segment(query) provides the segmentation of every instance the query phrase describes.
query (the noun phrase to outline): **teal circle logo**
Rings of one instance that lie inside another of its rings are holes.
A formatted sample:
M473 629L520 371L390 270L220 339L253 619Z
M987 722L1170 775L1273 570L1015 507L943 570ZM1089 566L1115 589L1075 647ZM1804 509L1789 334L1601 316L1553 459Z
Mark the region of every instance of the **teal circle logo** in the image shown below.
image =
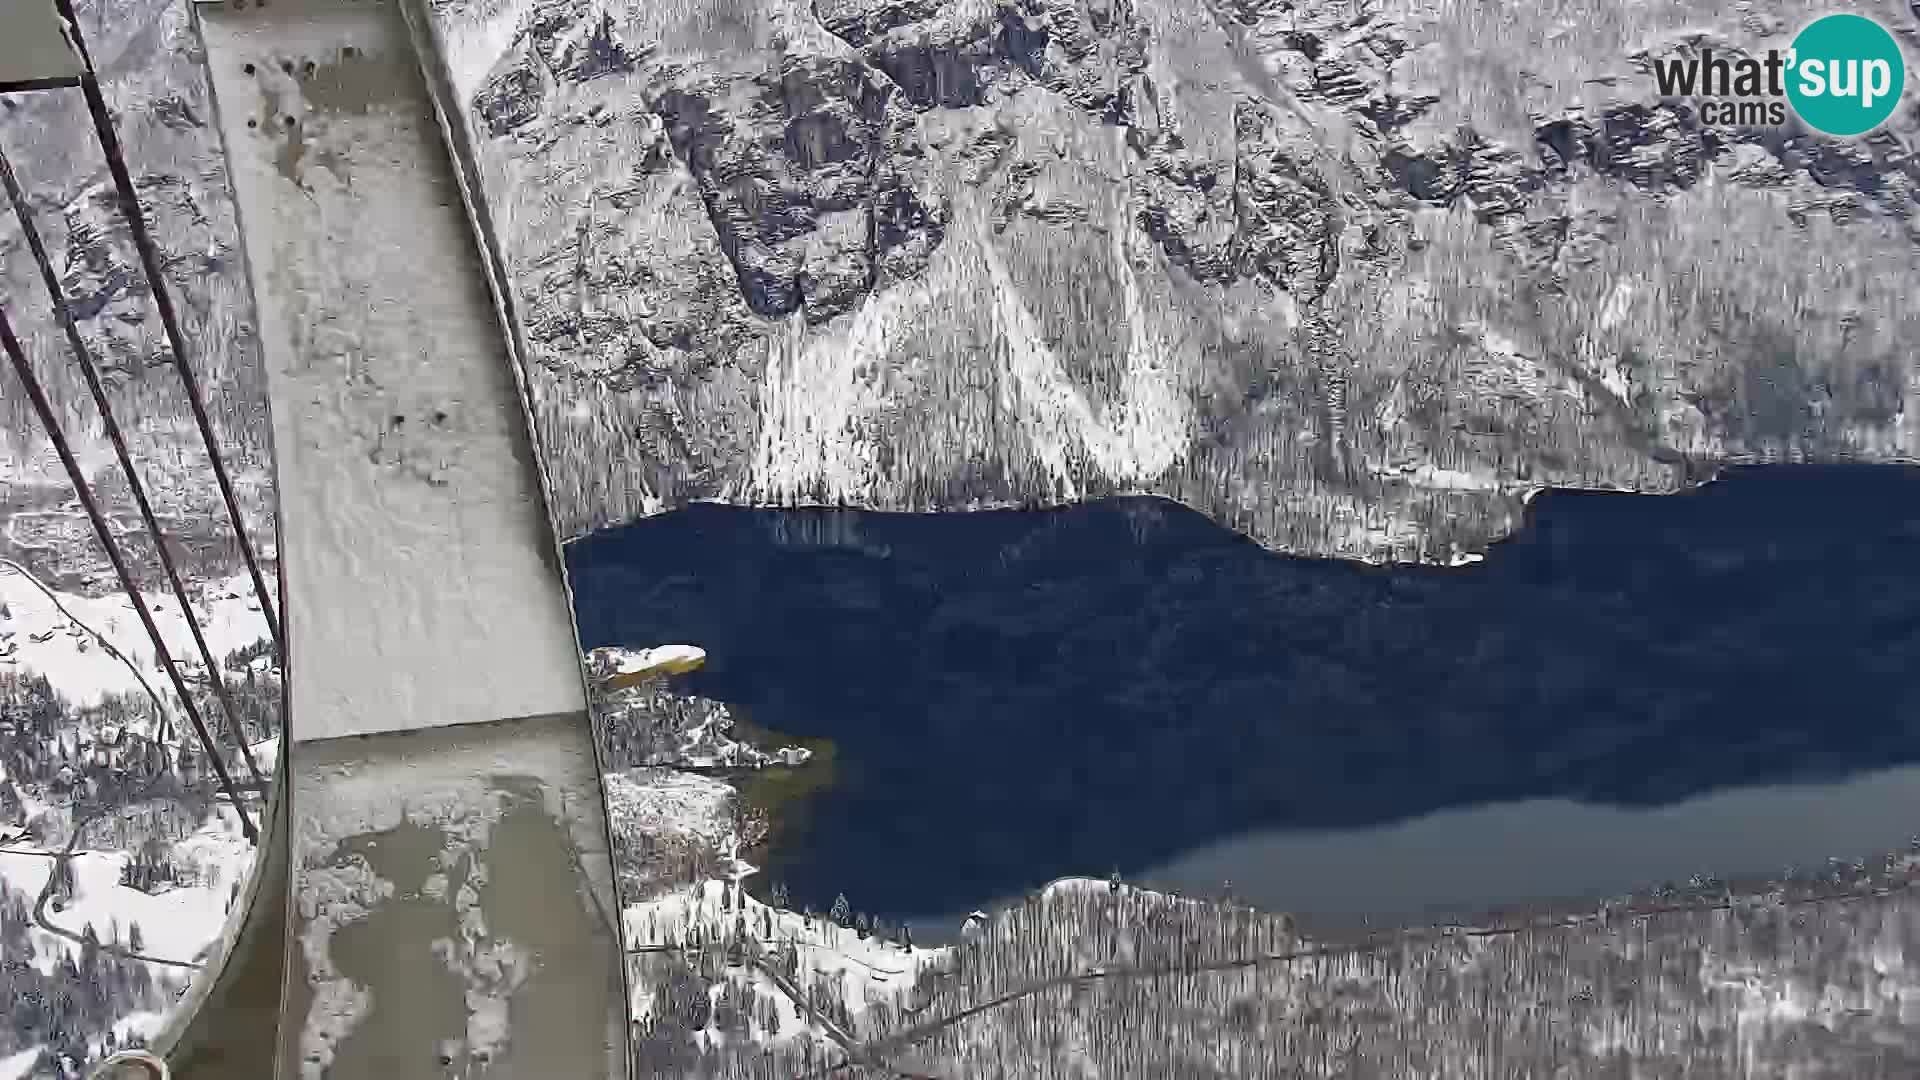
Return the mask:
M1894 37L1875 20L1855 14L1830 14L1808 24L1796 35L1786 60L1789 68L1787 95L1795 112L1805 124L1822 133L1838 136L1853 136L1868 133L1886 121L1899 103L1905 84L1905 59Z

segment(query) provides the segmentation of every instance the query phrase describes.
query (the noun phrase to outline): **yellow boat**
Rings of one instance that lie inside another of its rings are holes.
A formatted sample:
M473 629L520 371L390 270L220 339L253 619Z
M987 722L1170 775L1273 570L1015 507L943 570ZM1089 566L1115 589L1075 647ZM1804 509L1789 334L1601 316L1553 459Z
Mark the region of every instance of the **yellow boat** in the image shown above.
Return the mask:
M617 659L618 668L602 684L609 689L629 688L660 677L687 673L702 668L706 659L706 651L696 646L676 644L654 647L629 653L622 650Z

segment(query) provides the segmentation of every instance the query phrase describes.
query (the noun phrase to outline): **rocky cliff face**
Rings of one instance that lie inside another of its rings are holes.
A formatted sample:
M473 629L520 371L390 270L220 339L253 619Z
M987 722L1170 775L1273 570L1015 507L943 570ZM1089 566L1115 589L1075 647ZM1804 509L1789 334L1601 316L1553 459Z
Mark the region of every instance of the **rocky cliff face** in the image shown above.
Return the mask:
M250 516L249 531L263 551L273 548L265 389L251 326L253 318L225 168L187 5L176 0L80 1L79 16L140 195L167 266L171 288L220 443ZM108 386L113 405L160 516L174 538L227 573L239 565L224 511L100 149L79 90L48 90L0 97L0 143L33 201L35 223L62 278L63 290ZM0 555L9 555L76 588L115 587L84 520L74 514L62 542L42 543L28 533L28 523L68 519L60 505L72 496L70 485L9 365L0 362ZM29 250L10 210L0 201L0 274L7 310L105 506L123 516L132 556L138 564L151 558L139 521Z
M1795 130L1713 128L1651 88L1649 58L1706 44L1756 49L1791 37L1795 12L1769 20L1671 4L1608 7L1292 3L1287 0L711 0L695 4L436 0L431 5L508 264L562 527L569 536L696 499L930 509L1065 502L1128 490L1173 496L1277 548L1371 559L1443 560L1509 530L1527 493L1547 484L1673 491L1727 460L1913 457L1916 324L1899 298L1915 279L1913 107L1871 139L1836 142ZM1881 19L1912 38L1913 14L1887 3Z
M1838 142L1794 130L1716 128L1652 92L1649 59L1698 46L1756 49L1784 41L1810 10L1741 15L1674 2L1650 5L1301 4L1283 0L714 0L686 6L617 0L429 0L507 260L562 529L569 535L697 499L929 509L1064 502L1119 492L1165 493L1277 548L1371 559L1443 560L1512 528L1526 493L1548 484L1672 491L1724 461L1915 457L1915 183L1913 105L1872 138ZM172 267L225 438L255 465L266 435L231 212L184 4L145 0L85 19ZM70 91L9 98L0 131L45 208L41 219L87 325L160 460L193 472L191 442L166 429L179 404L141 283ZM0 237L7 278L47 371L66 362L12 228ZM1920 20L1888 2L1869 12L1911 39ZM40 460L31 437L8 450L19 473ZM33 428L7 392L8 436ZM82 426L91 407L54 373Z

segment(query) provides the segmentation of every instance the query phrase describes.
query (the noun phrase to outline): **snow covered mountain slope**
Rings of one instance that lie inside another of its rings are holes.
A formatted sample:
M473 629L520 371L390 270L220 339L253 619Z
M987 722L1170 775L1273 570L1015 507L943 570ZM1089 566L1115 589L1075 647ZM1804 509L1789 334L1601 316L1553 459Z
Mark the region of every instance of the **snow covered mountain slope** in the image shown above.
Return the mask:
M10 999L43 1001L40 1011L17 1012L0 1035L0 1053L22 1061L23 1076L59 1075L61 1058L81 1062L162 1032L197 973L208 970L256 859L239 814L261 822L267 793L253 784L238 738L245 738L264 772L276 761L280 671L267 648L265 619L240 576L204 586L194 605L239 710L244 731L235 737L200 664L182 660L198 707L220 740L223 764L241 784L236 801L219 784L127 599L51 589L17 563L0 564L0 947L5 960L0 979ZM167 595L148 595L170 650L183 658L191 653L186 625Z
M823 1051L849 1041L856 1025L910 1006L922 982L952 968L952 949L912 947L910 935L855 926L844 911L834 918L770 907L726 881L707 879L623 908L630 957L628 991L637 1051L651 1067L667 1067L688 1053L751 1055L756 1053L804 1054L809 1043Z
M1728 460L1915 458L1919 325L1903 300L1917 282L1912 105L1870 139L1839 143L1795 129L1718 129L1652 89L1648 60L1707 41L1745 49L1781 44L1802 19L1798 4L1760 18L1704 5L1307 4L1200 0L690 0L426 0L504 265L564 536L699 500L928 510L1071 501L1120 492L1163 493L1279 549L1378 560L1450 561L1512 528L1529 493L1549 484L1672 492ZM1920 25L1903 4L1867 7L1908 39Z
M1011 909L973 920L962 944L928 951L813 917L769 909L713 880L626 909L629 928L640 930L630 963L636 1042L647 1075L773 1079L800 1075L999 1076L1446 1077L1669 1075L1710 1078L1910 1076L1920 1051L1914 1036L1916 906L1907 859L1873 867L1853 901L1811 904L1806 884L1761 897L1649 905L1521 925L1366 942L1305 940L1284 916L1088 880L1057 881Z
M29 195L33 217L130 446L130 451L239 713L237 734L216 697L90 400L13 215L0 219L0 269L8 312L150 606L234 777L243 783L236 800L221 789L165 673L9 364L0 366L0 959L0 995L15 1006L0 1033L0 1076L63 1079L118 1045L170 1037L182 1018L181 995L217 968L223 935L243 906L255 853L240 828L240 810L259 823L269 794L255 783L238 738L248 741L263 777L273 775L281 678L200 434L195 426L79 90L53 90L0 97L0 142ZM265 402L227 182L186 4L154 0L80 1L78 13L184 323L190 356L256 549L269 560L276 554Z
M170 0L81 1L76 7L167 274L206 403L256 544L271 553L273 533L266 402L231 197L187 5ZM211 559L233 560L224 509L163 335L102 154L95 143L80 91L58 90L0 97L0 141L34 204L36 228L45 241L80 329L95 357L151 498L170 534ZM0 215L0 277L8 286L9 311L39 376L107 503L124 515L131 534L139 539L138 521L20 230L10 214ZM66 493L67 481L9 368L0 369L0 517L22 508L43 485ZM100 553L71 544L64 556L104 571ZM20 555L10 531L0 554Z

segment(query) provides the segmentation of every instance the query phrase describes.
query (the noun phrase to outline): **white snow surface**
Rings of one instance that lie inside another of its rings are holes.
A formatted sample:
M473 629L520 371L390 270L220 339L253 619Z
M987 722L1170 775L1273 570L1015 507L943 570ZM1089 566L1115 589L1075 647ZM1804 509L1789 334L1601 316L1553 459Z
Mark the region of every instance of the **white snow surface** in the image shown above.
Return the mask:
M442 831L447 838L440 865L451 866L470 855L468 884L453 901L461 921L460 940L438 943L439 960L466 983L468 1051L492 1050L506 1035L512 996L526 974L525 956L516 943L489 933L474 888L489 870L485 855L492 829L508 808L508 793L493 785L490 776L539 777L547 812L568 827L573 845L585 856L604 849L594 792L591 748L530 733L500 737L424 755L308 767L296 778L297 834L294 838L301 940L315 997L309 1013L301 1019L302 1080L321 1080L334 1059L334 1047L351 1032L372 1006L372 995L336 969L329 948L335 930L368 917L394 895L395 887L361 859L333 865L330 856L348 839L382 833L408 823ZM610 894L611 882L592 880L596 892Z
M733 883L715 879L688 886L646 902L629 905L621 913L629 948L682 943L696 930L704 941L723 935L739 921L757 938L765 919L772 926L772 938L760 944L769 952L791 942L798 950L800 987L833 982L855 1018L877 1003L903 1004L921 973L949 964L953 951L947 947L907 949L872 936L863 939L854 930L761 903ZM777 1034L752 1026L755 1044L770 1044L790 1040L805 1032L816 1038L829 1038L827 1029L804 1015L780 985L758 969L750 971L756 990L780 1003L781 1021ZM641 1023L651 1018L655 988L646 980L645 965L630 965L630 1018ZM701 1038L716 1042L721 1034L707 1030Z
M165 1014L148 1011L127 1014L114 1024L113 1031L118 1041L123 1045L131 1037L136 1035L149 1040L163 1027L167 1019Z
M696 669L704 664L708 653L697 645L669 644L635 650L616 648L595 649L593 659L604 657L614 674L631 675L658 672L664 674L678 673Z
M1042 890L1042 896L1049 897L1090 893L1107 893L1111 887L1109 882L1085 877L1065 877L1050 882Z
M210 10L199 28L226 135L231 179L249 258L261 356L272 401L298 404L272 410L280 516L289 609L289 650L302 658L290 691L294 738L304 740L576 712L586 707L575 638L561 583L547 560L553 541L519 434L525 412L461 199L454 197L443 142L425 87L360 108L311 93L308 81L268 65L249 75L241 60L268 53L331 58L351 46L357 66L397 77L418 67L410 34L378 6L362 5L317 20L232 18ZM303 117L303 155L245 128L247 116ZM501 26L454 61L462 86L481 76L507 31Z
M45 677L55 692L76 709L97 705L109 695L130 695L154 703L175 718L175 732L184 731L178 699L130 599L118 592L96 597L44 586L21 564L0 560L0 670ZM49 905L45 913L50 925L78 935L91 923L101 942L128 947L131 925L140 924L142 956L185 964L202 964L223 938L234 887L246 881L256 850L247 843L232 805L217 804L193 834L173 844L169 855L178 867L192 870L198 882L151 894L119 884L119 877L132 852L82 849L72 858L75 894L61 910ZM246 575L237 574L189 586L192 613L218 665L233 651L257 644L271 633ZM51 853L64 848L71 807L46 801L34 788L21 787L27 819L43 814L60 824L43 849L16 835L0 846L0 881L36 900L56 863ZM170 654L190 678L204 670L187 621L170 589L142 593ZM30 930L38 970L48 974L60 958L81 948L78 943L37 926ZM114 1029L119 1036L154 1036L169 1018L158 1012L121 1016ZM185 986L190 969L156 965L154 975ZM263 769L273 769L278 740L255 745ZM82 737L113 734L82 731Z
M638 768L607 773L603 778L605 804L611 830L616 837L641 835L695 839L718 846L722 844L731 825L729 804L735 792L727 783L696 773L667 768Z
M76 706L96 705L109 694L145 694L133 668L100 646L103 639L134 665L170 711L178 707L171 686L131 601L121 593L94 598L60 590L46 590L20 565L0 560L0 599L9 617L0 620L0 666L22 673L43 674L57 693ZM190 589L194 615L218 664L229 653L255 644L269 636L269 628L246 575L235 575ZM186 670L203 668L186 619L169 591L142 593L172 657Z
M260 766L264 774L275 763L279 760L280 745L281 741L278 737L259 741L251 744L250 748L255 760Z
M41 1054L41 1048L35 1047L4 1058L0 1058L0 1080L27 1080L29 1072Z
M178 887L153 895L119 884L120 869L130 860L127 852L85 851L73 856L75 895L62 910L49 905L46 914L52 925L79 934L90 922L102 942L126 944L126 935L134 921L139 923L143 938L141 954L159 959L195 964L217 942L225 925L227 904L233 884L243 880L251 864L252 850L242 836L232 808L218 805L197 833L175 845L174 860L197 868L204 876L200 885ZM46 852L13 847L0 853L0 880L33 898L39 895L55 862ZM36 927L31 930L36 952L34 963L42 973L51 972L60 957L79 950L79 944Z
M469 102L515 44L521 19L520 5L510 3L490 3L483 1L466 6L465 18L436 19L436 27L442 29L441 49L446 59L457 100Z

